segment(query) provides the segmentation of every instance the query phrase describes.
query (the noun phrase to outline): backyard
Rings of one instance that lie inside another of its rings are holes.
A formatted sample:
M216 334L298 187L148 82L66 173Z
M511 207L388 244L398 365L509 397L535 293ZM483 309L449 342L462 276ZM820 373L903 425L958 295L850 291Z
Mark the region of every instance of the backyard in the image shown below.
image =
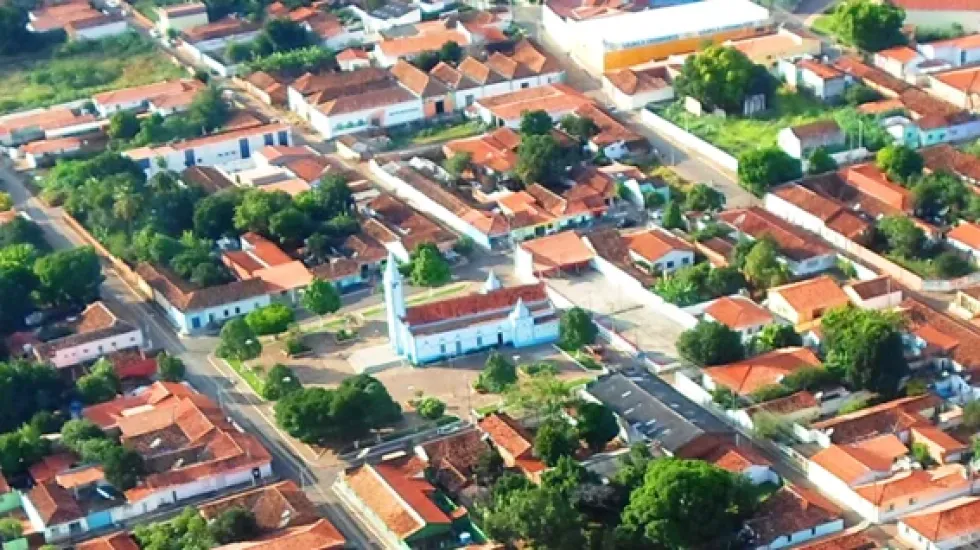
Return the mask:
M186 76L180 68L154 49L152 43L134 34L97 41L84 45L66 44L40 58L29 60L5 61L0 64L0 80L5 83L0 89L0 114L51 105L85 98L101 92Z
M848 106L831 106L782 86L771 101L769 110L751 118L717 116L713 115L699 117L685 111L681 100L657 111L659 115L736 157L749 150L776 146L778 132L784 128L832 118L838 122L848 135L856 137L864 117ZM866 123L863 128L864 145L872 149L880 148L885 142L885 134L876 124Z
M396 149L411 146L417 146L474 136L484 131L484 126L481 121L470 120L458 122L443 123L428 127L406 131L393 131L388 135L391 139L390 149Z

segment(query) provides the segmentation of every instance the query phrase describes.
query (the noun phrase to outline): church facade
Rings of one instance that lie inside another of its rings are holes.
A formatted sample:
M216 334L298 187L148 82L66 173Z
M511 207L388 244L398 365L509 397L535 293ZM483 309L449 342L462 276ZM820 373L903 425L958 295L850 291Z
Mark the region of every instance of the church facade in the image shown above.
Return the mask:
M547 295L543 282L504 288L492 271L480 292L410 307L406 307L403 281L394 258L389 257L383 279L384 293L390 344L399 356L415 364L431 363L490 348L511 346L516 348L557 341L559 334L559 314Z

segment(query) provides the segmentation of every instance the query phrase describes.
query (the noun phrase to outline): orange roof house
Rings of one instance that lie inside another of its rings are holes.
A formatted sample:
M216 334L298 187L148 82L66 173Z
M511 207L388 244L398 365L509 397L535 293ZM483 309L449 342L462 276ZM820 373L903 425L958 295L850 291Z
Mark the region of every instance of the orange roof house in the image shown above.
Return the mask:
M980 253L980 225L972 222L964 221L951 230L947 235L947 240L955 247L974 254Z
M832 309L845 306L850 304L850 299L837 283L829 276L825 275L818 277L769 289L767 295L769 310L795 324L805 323L816 319Z
M564 84L550 84L543 86L535 87L478 99L471 108L488 124L503 125L513 128L517 127L524 112L541 110L547 112L555 121L592 101L580 92Z
M898 434L904 436L912 427L929 424L928 418L934 414L941 400L935 395L928 394L902 398L812 424L811 428L828 433L832 443L846 444L885 434Z
M920 512L903 517L899 523L898 533L900 538L917 543L927 540L931 547L944 548L952 548L959 547L961 542L977 539L980 535L980 498L964 496L953 500L936 505Z
M889 180L887 176L871 162L846 168L840 171L842 178L850 185L888 205L903 211L909 211L912 206L912 195L910 191L900 185Z
M810 457L811 462L843 482L852 487L878 480L889 476L897 459L906 455L909 451L895 435L889 434L857 443L847 444L833 444Z
M140 548L129 533L122 531L74 545L75 550L138 550Z
M457 154L470 154L470 163L481 168L490 174L506 175L512 172L516 166L517 160L516 150L520 143L520 135L512 129L504 127L483 135L449 141L442 147L447 158Z
M529 254L535 276L548 276L561 272L578 271L588 266L595 256L594 252L587 246L579 235L573 231L566 231L539 238L520 243L517 254Z
M784 537L790 537L797 533L809 531L814 534L819 530L838 530L843 527L842 510L828 499L814 491L786 484L762 503L755 515L745 523L755 536L753 544L764 547Z
M770 312L750 299L742 296L728 296L719 298L704 310L705 318L709 319L727 326L733 330L742 332L745 336L749 336L764 326L773 322L774 318Z
M377 464L366 464L345 472L341 479L342 492L352 498L358 500L369 521L381 530L408 544L433 536L445 535L451 531L452 518L438 506L433 499L437 489L427 481L424 475L426 465L419 457L403 455Z
M711 380L711 384L723 386L742 396L747 396L761 388L778 383L785 377L803 368L823 366L811 349L800 347L776 350L731 364L708 367L704 370L706 378Z
M630 254L634 261L652 267L661 271L668 272L687 265L694 265L694 249L689 243L666 231L657 229L652 229L645 231L624 235Z
M538 482L541 473L545 470L545 464L533 456L533 440L527 430L516 420L505 413L492 413L479 421L478 425L480 430L487 434L502 457L507 467L517 468L533 481Z

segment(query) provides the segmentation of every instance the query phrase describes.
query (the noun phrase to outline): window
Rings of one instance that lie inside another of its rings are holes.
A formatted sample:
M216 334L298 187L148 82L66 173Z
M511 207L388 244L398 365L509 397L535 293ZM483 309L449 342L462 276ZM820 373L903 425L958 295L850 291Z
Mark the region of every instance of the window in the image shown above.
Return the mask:
M226 309L224 311L224 317L228 317L229 315L229 311L230 310Z
M683 257L681 263L683 264L681 265L686 265L690 263L690 258L688 257Z
M440 354L446 355L446 345L443 343L441 343L440 346Z
M236 315L239 314L240 314L240 307L236 306L234 309Z
M476 343L477 341L477 347L479 348L483 346L483 340L482 336L477 336Z
M667 261L666 264L666 268L669 269L673 268L674 266L674 262L672 261Z

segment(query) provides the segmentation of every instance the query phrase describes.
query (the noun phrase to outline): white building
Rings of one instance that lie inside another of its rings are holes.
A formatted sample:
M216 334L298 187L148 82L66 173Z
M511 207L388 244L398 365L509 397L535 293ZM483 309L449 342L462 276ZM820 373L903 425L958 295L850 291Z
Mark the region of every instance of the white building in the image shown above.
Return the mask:
M644 68L627 68L605 73L602 79L602 88L605 93L612 101L617 108L624 110L635 110L644 108L648 104L672 101L675 96L669 67L662 65Z
M695 51L707 41L721 42L757 35L768 26L769 10L746 0L707 0L657 9L640 11L620 10L600 10L601 17L576 16L563 9L564 3L546 3L541 10L544 30L562 51L567 52L588 70L597 74Z
M839 148L843 148L846 142L846 135L835 120L825 120L784 128L778 133L777 142L781 149L793 158L800 159L808 158L817 148L822 148L831 152Z
M115 15L100 14L93 17L72 21L65 25L65 30L69 38L73 40L96 40L110 36L114 36L126 33L130 30L126 21L123 17Z
M959 498L902 518L898 524L898 535L901 540L917 550L951 550L968 546L980 539L980 498L971 496Z
M390 254L383 278L389 340L396 353L414 364L430 363L490 348L512 346L516 348L557 341L559 334L559 321L557 312L547 295L544 283L539 283L503 288L495 275L491 272L481 292L410 307L406 307L402 280L395 257Z
M92 103L101 116L107 118L119 111L129 110L136 111L150 110L155 102L164 103L169 106L165 112L154 110L164 116L186 109L198 93L204 89L204 84L197 80L191 79L171 80L100 93L92 96Z
M364 26L365 33L374 34L399 26L413 24L421 22L421 7L413 6L397 1L391 1L379 8L367 11L356 5L350 5L346 7L359 17Z
M774 214L758 207L726 210L719 214L719 220L732 227L735 231L734 238L746 238L754 240L764 237L771 237L778 245L782 260L795 277L804 277L836 267L837 256L835 251L818 239Z
M252 154L269 145L292 145L292 128L288 124L274 123L264 125L223 132L175 143L153 147L143 147L126 151L122 153L136 162L149 178L161 170L167 170L179 172L192 166L223 166L240 169L250 166Z
M101 302L95 302L87 307L67 328L73 332L65 336L34 345L33 352L39 360L48 362L57 368L66 368L95 360L110 353L121 350L141 347L143 343L143 334L139 328L118 318Z
M843 96L846 86L846 79L844 73L830 65L821 63L813 59L805 58L796 61L782 60L778 62L777 67L779 73L791 87L798 89L805 89L824 101L835 100Z
M164 6L156 8L157 18L157 27L163 36L166 36L169 30L184 31L196 27L207 25L209 21L207 10L207 6L201 2L191 2L168 6Z
M213 328L230 319L243 316L256 309L266 306L271 303L270 290L261 278L237 281L215 287L201 288L189 284L167 269L144 263L139 265L136 270L141 279L140 284L141 290L162 308L171 324L182 334L197 334Z
M948 28L955 24L959 24L968 32L980 32L980 6L973 2L965 2L954 0L890 0L892 4L901 8L905 11L905 24L928 28Z
M722 324L737 332L741 335L743 342L748 342L766 326L773 323L775 319L771 313L747 297L740 296L720 297L704 310L704 319Z
M694 264L694 250L692 246L682 239L660 228L624 235L628 248L629 257L635 263L655 272L671 273L677 270Z

